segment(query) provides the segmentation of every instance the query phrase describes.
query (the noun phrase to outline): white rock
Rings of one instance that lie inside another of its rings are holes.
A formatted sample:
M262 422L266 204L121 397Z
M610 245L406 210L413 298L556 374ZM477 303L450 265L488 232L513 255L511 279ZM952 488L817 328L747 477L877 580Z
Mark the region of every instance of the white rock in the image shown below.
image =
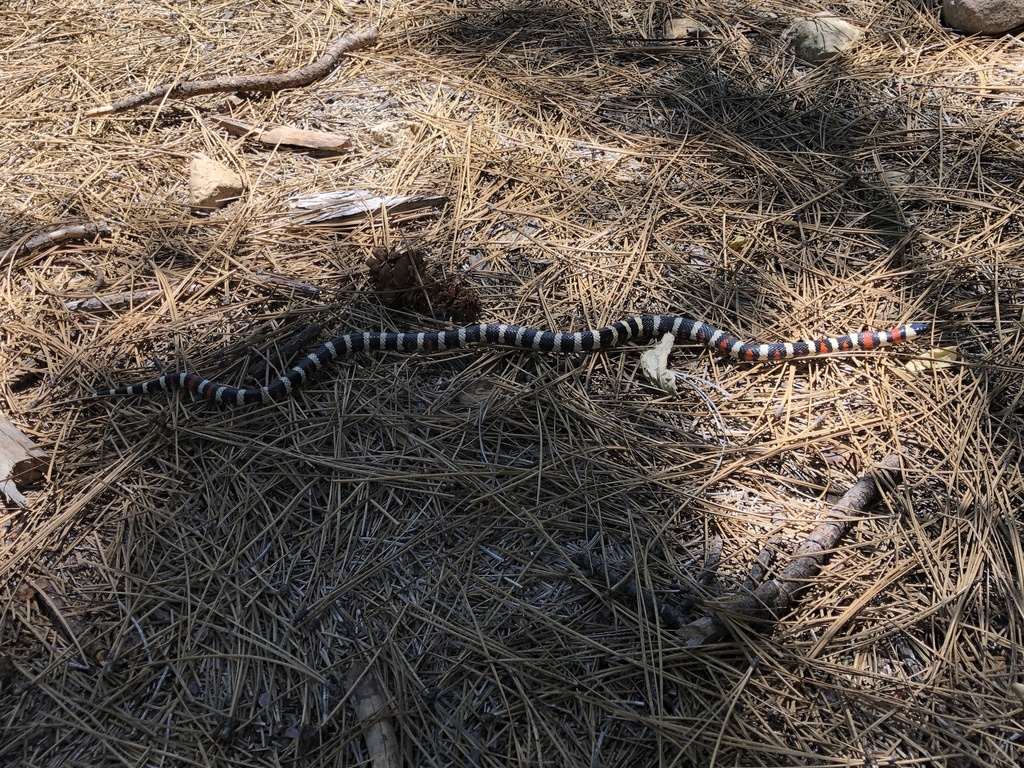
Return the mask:
M244 187L241 177L235 172L204 154L198 153L193 158L190 167L189 187L190 195L190 205L193 210L209 211L222 207L242 193Z
M806 61L817 63L825 61L837 55L848 48L864 34L861 30L829 12L824 12L813 17L797 19L787 30L784 35L798 57Z
M1024 24L1024 0L943 0L943 14L944 23L957 30L968 33L979 33L996 34L1004 32Z

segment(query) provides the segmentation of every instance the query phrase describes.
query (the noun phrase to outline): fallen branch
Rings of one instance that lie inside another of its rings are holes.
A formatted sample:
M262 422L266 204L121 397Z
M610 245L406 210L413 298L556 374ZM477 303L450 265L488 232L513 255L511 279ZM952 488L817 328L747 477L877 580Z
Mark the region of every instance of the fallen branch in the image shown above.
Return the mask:
M66 301L64 305L68 311L110 311L136 305L155 296L165 295L166 291L162 288L148 289L131 292L120 293ZM182 297L197 293L201 287L197 284L192 284L184 287L177 287L173 289Z
M893 487L902 481L899 456L888 456L874 470L861 477L836 504L831 506L826 517L797 549L792 560L784 567L777 577L764 582L751 593L734 597L720 604L716 610L684 626L680 631L688 647L704 644L724 636L727 629L725 616L741 618L750 621L766 621L775 620L790 608L798 595L818 573L827 555L850 528L855 513L861 513L880 500L883 487Z
M348 672L345 681L351 691L351 699L356 712L357 719L363 724L364 736L373 768L399 768L403 763L393 722L389 700L384 693L374 668L366 666L357 661Z
M66 225L54 230L32 236L19 243L14 244L0 253L0 265L8 260L13 259L43 248L54 246L69 240L84 239L95 236L109 236L112 232L110 224L105 220Z
M164 99L182 99L214 93L243 91L263 93L306 86L325 77L337 67L341 56L374 44L380 35L376 28L369 29L340 36L333 41L323 55L314 62L298 69L283 73L231 76L205 80L186 81L178 84L165 84L147 91L117 100L110 104L90 109L85 114L87 118L121 112Z

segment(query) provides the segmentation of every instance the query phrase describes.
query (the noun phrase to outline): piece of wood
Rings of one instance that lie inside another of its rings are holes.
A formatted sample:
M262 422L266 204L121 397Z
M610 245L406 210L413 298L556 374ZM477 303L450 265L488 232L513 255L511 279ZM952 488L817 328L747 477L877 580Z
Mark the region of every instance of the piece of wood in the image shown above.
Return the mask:
M377 27L340 36L333 41L322 56L314 62L300 68L283 73L231 76L205 80L188 81L161 85L148 91L123 98L106 105L90 109L85 114L86 118L121 112L164 99L181 99L221 92L258 92L263 93L306 86L325 77L337 67L343 54L353 52L376 43L379 35Z
M104 295L66 301L64 305L68 311L110 311L136 305L154 297L168 294L165 289L159 288ZM180 297L191 295L199 291L200 286L194 283L186 286L177 286L173 289L173 293Z
M216 116L210 118L234 135L248 138L270 147L285 146L311 150L318 152L339 152L347 148L350 143L349 137L340 134L324 131L301 129L288 126L272 126L261 128L238 120Z
M34 235L0 252L0 264L42 248L54 246L69 240L84 239L97 236L109 236L112 232L109 222L101 220L93 222L85 222L65 225L50 231Z
M6 418L0 415L0 491L13 503L22 508L27 507L27 501L18 488L32 487L40 482L45 475L49 460L45 452Z
M374 669L356 661L350 669L346 677L346 684L351 688L351 698L358 720L363 724L365 740L373 768L401 768L402 762L397 737L392 719L389 699L385 695Z
M792 559L775 578L768 579L750 593L733 597L715 606L715 610L681 628L680 632L687 646L701 645L720 638L727 633L726 616L752 622L774 621L791 608L799 594L818 573L829 551L833 549L858 516L880 500L883 488L894 487L902 481L900 456L891 455L882 460L875 468L861 477L836 504L831 505L824 520L816 526L795 552Z
M432 195L419 195L405 196L399 195L377 196L367 190L349 190L296 196L289 199L289 207L293 212L294 222L305 226L314 225L337 227L352 226L383 212L390 216L401 214L423 214L447 204L448 196Z

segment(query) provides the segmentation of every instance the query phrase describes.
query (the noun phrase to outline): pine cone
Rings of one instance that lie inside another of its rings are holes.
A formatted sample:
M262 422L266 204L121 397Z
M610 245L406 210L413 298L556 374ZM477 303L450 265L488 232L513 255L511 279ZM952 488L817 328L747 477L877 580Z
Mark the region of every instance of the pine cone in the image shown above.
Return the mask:
M405 251L390 250L382 246L376 246L367 262L370 273L371 284L384 305L391 308L406 308L421 312L441 314L458 322L469 322L477 318L481 310L480 299L475 290L458 279L444 276L439 269L426 264L423 252L419 249L409 249Z

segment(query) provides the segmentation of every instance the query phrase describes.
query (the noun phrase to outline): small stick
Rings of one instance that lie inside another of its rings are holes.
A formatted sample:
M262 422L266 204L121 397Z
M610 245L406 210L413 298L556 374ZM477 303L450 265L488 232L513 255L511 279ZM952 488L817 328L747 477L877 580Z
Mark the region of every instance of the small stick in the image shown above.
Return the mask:
M314 297L319 293L320 289L316 286L304 282L291 279L258 271L255 276L255 280L277 286L288 288L303 296L310 297Z
M346 676L345 682L350 688L357 719L363 726L365 740L373 768L399 768L403 763L392 717L391 706L374 669L356 661Z
M0 264L42 248L54 246L68 240L83 239L95 236L109 236L112 232L110 224L104 220L67 225L51 231L35 235L0 252Z
M229 76L207 80L197 80L165 84L144 92L123 98L106 105L87 110L85 117L92 117L121 112L164 99L183 99L212 93L242 91L249 92L269 92L306 86L325 77L337 67L342 55L361 49L375 43L379 35L378 28L373 28L340 36L333 41L322 56L314 62L289 72L254 75Z
M760 552L752 565L744 582L743 587L745 591L754 591L762 582L775 557L775 553L778 548L780 541L778 537L773 537Z
M66 301L64 305L68 311L108 311L138 304L153 297L166 294L165 289L147 289L139 291L120 293ZM174 291L180 291L179 296L184 297L200 291L200 284L191 284L183 288L179 286L175 287Z
M104 295L65 301L64 306L69 311L108 311L138 304L155 296L165 294L165 289L145 289L137 291ZM314 296L320 291L316 286L274 275L258 274L249 280L260 285L267 285L287 288L303 296ZM196 283L186 286L173 288L182 297L192 295L200 290L201 286Z
M768 621L788 610L800 592L819 571L828 551L832 549L851 526L854 513L863 512L881 499L882 488L898 485L902 480L900 456L890 455L881 461L875 471L867 473L856 482L837 503L831 506L826 517L797 549L792 560L784 567L777 577L767 580L751 593L737 596L720 604L718 612L708 614L683 627L681 633L687 646L701 645L719 638L726 633L726 624L721 613L756 621Z

